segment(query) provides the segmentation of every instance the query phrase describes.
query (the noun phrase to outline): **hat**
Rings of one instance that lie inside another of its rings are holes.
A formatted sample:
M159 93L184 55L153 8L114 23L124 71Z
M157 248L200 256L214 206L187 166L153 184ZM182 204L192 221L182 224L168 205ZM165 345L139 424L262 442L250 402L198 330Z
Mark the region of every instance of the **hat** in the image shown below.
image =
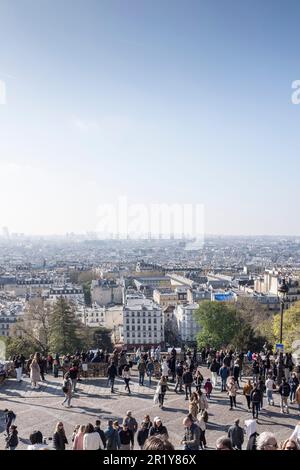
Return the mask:
M154 418L153 422L156 423L157 421L161 421L161 418L157 416L157 417Z
M129 409L126 413L127 417L129 414L132 414L132 411L130 410Z

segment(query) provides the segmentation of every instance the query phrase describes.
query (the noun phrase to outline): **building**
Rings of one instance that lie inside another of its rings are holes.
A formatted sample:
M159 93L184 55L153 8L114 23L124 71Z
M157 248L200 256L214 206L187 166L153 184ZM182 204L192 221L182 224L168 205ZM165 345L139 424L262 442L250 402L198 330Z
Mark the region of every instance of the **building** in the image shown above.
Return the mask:
M192 304L182 305L178 305L175 309L174 314L176 318L177 322L179 336L182 342L185 343L195 342L197 333L200 331L200 327L196 321L194 315L199 306L196 302Z
M188 289L184 287L178 287L180 288L172 289L168 288L162 289L164 288L155 289L153 292L153 300L163 308L169 306L167 305L175 306L181 303L183 303L187 302L187 291Z
M114 304L122 304L123 290L121 285L114 280L110 279L101 279L97 280L93 280L91 287L91 295L92 303L96 303L101 306L106 306Z
M124 343L128 348L145 346L149 347L158 345L163 346L164 340L164 327L162 310L160 306L149 299L137 299L128 297L126 300L126 304L123 309L123 327Z
M82 287L76 286L67 285L63 286L55 286L51 287L48 291L43 291L43 295L47 300L55 302L58 299L62 297L66 300L71 301L79 302L80 303L84 303L84 295Z

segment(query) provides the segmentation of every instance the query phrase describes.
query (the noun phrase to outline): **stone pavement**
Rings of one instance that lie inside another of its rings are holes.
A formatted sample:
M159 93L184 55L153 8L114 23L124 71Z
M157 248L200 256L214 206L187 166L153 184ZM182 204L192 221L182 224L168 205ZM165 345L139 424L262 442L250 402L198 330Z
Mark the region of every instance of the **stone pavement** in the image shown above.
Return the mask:
M29 441L29 435L35 429L41 430L45 438L52 437L56 423L60 420L64 422L70 449L72 432L76 424L94 423L97 418L101 419L101 427L105 429L107 419L119 419L120 424L127 410L131 410L139 424L145 414L149 414L152 420L156 416L160 416L167 427L170 439L177 449L181 448L180 442L183 436L183 430L182 421L188 410L188 404L183 394L175 394L173 390L174 385L169 383L170 390L166 395L165 407L162 411L157 405L153 406L153 397L157 381L150 388L147 384L143 387L138 385L137 371L134 370L131 385L131 397L124 390L124 384L121 379L117 379L115 384L116 394L110 394L110 388L106 386L107 378L84 379L78 385L78 391L72 400L72 408L64 408L61 403L64 398L61 388L62 384L62 377L54 378L50 374L46 375L46 382L42 383L40 390L31 390L29 378L23 378L22 382L18 383L13 379L7 380L0 388L0 449L5 449L3 409L7 408L13 410L17 416L16 424L18 428L20 441L18 449L26 448ZM213 391L209 404L209 421L207 425L206 437L208 447L213 449L217 438L225 434L229 426L233 423L235 418L239 418L242 426L244 421L253 415L245 407L245 399L240 391L237 400L237 409L229 411L229 400L226 393L221 393L219 386ZM299 419L298 405L291 405L289 415L284 415L280 413L278 394L274 394L275 400L275 406L267 406L264 398L265 406L259 417L258 426L259 433L266 430L274 432L281 441L290 435ZM201 370L205 378L210 376L210 372L204 366Z

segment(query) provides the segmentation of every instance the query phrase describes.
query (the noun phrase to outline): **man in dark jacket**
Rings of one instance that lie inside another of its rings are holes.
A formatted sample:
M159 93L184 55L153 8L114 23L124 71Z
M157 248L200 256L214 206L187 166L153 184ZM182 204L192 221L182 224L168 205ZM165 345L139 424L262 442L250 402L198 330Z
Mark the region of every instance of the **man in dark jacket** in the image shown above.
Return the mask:
M141 359L141 360L138 365L139 377L139 384L140 386L144 386L144 379L146 371L146 364L144 359Z
M188 400L189 397L191 397L191 388L193 381L193 377L192 373L189 369L185 369L185 370L182 377L185 388L185 393L186 395L185 400Z
M178 385L179 387L179 392L183 392L182 386L183 382L183 376L184 370L183 363L182 361L177 365L176 370L176 382L174 391L177 393Z
M106 439L104 431L100 428L101 424L101 422L100 420L96 420L94 430L96 432L99 434L103 444L103 447L105 450L106 446Z
M15 413L11 410L5 409L4 411L5 415L6 431L7 437L8 435L9 437L10 429L16 418L16 417Z
M231 439L233 447L239 450L242 450L242 445L244 441L244 433L243 429L239 425L239 419L234 420L234 425L229 427L228 433L228 437Z
M134 446L134 436L133 432L129 429L128 430L128 425L124 422L122 427L119 432L120 441L121 445L120 450L133 450Z
M258 419L258 413L260 408L261 400L261 390L255 385L250 395L250 399L252 403L252 409L253 419Z
M114 386L115 378L118 374L117 368L113 361L111 363L108 368L107 371L108 381L108 385L110 381L111 389L111 393L114 393Z
M200 427L193 422L192 421L189 417L185 417L183 421L183 425L185 426L185 432L184 437L182 441L183 447L184 445L184 450L193 451L199 450L200 440Z
M113 427L113 421L109 419L108 423L108 427L105 431L106 445L106 449L109 450L116 450L120 449L121 443L120 444L120 439L118 431Z
M221 392L226 391L226 385L227 379L229 376L229 369L224 363L223 366L219 369L219 374L221 378Z
M141 428L139 430L137 434L137 441L139 445L141 450L143 450L143 446L149 435L149 428L146 422L142 422L141 424Z

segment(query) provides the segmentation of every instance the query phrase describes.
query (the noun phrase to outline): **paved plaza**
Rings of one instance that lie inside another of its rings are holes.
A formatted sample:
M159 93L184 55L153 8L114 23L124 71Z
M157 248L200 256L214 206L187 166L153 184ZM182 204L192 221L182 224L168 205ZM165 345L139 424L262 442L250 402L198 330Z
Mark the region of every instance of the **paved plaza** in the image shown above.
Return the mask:
M105 378L84 379L78 385L78 390L72 401L72 408L66 408L61 405L64 398L61 388L62 384L62 377L54 378L50 374L46 375L46 382L42 383L40 390L32 390L28 378L24 378L21 383L17 383L15 379L10 379L0 386L0 449L5 449L4 426L4 416L3 412L4 408L12 409L17 415L16 423L18 427L20 441L18 449L25 449L29 441L29 435L33 430L39 429L47 439L52 436L56 424L60 419L64 423L69 444L66 448L71 448L71 437L75 424L81 424L94 423L97 418L101 419L101 427L105 430L107 419L119 419L120 424L127 410L132 410L134 416L139 424L145 414L150 414L152 421L155 416L160 416L169 433L170 439L177 449L181 449L180 442L183 436L182 419L187 414L188 406L184 394L174 394L174 384L169 383L170 390L166 395L165 407L162 411L157 405L153 406L153 397L156 386L155 380L150 388L146 379L145 386L139 386L136 369L134 369L131 385L131 397L124 390L124 382L120 379L116 379L116 393L111 394ZM217 438L225 434L228 428L239 417L242 426L245 420L253 416L246 408L241 389L237 397L237 409L229 411L229 400L226 393L221 393L219 386L213 391L209 404L209 421L207 425L206 437L208 447L213 449ZM299 419L298 405L291 405L289 415L280 414L279 397L275 392L275 406L268 406L264 398L264 408L259 416L258 429L259 433L266 430L274 432L280 440L289 437ZM210 376L210 372L204 366L201 371L205 378Z

